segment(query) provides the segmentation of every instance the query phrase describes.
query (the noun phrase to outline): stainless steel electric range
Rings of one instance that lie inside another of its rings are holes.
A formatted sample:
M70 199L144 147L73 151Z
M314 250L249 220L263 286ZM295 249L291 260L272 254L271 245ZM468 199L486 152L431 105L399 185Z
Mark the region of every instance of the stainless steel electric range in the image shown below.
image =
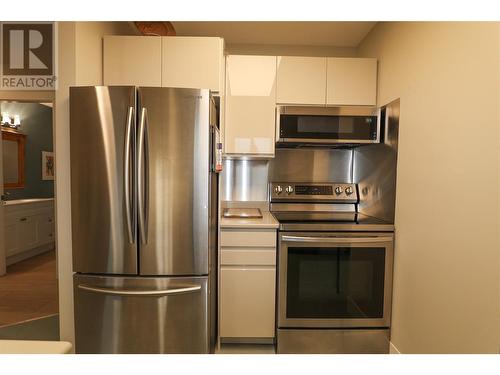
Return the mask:
M270 210L279 222L278 243L277 353L389 353L392 288L394 225L381 220L358 212L359 196L358 185L351 183L308 183L272 182L270 186Z

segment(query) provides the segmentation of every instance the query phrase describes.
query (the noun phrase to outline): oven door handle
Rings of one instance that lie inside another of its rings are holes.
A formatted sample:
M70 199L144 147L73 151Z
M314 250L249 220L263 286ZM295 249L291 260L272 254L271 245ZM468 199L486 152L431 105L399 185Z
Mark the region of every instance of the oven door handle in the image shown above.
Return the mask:
M315 237L293 236L285 235L281 237L283 241L292 242L306 242L310 243L312 242L316 243L320 242L327 243L370 243L391 242L393 238L389 237L382 237L378 236L368 237Z

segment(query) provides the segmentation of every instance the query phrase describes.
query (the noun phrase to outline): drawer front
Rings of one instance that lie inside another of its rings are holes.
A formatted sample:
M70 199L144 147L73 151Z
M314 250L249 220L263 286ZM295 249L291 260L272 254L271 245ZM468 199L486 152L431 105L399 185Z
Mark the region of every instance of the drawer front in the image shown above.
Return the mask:
M220 336L226 338L273 338L275 333L275 283L276 271L274 267L258 267L254 268L234 267L223 267L221 271L220 318Z
M272 229L267 230L263 229L254 230L248 229L244 230L221 230L221 247L276 247L276 230Z
M221 251L221 265L268 265L272 266L276 265L276 252L275 248L223 248Z

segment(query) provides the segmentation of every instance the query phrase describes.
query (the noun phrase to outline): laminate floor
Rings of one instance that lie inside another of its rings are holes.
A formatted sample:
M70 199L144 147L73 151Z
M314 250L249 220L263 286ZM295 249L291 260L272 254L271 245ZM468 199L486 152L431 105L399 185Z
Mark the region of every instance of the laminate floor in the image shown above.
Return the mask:
M17 263L7 267L7 275L0 277L0 327L50 315L58 314L58 290L56 274L56 262L55 251L50 251Z

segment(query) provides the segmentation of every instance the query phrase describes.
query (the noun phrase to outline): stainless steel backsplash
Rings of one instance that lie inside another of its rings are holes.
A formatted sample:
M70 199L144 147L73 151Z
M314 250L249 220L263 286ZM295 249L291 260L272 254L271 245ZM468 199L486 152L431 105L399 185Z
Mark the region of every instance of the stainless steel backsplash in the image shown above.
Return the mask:
M221 174L221 179L220 192L222 201L267 201L268 197L268 170L269 160L239 160L225 159L223 165L223 170Z
M358 184L360 198L359 209L362 213L379 218L388 222L394 222L395 212L396 190L396 179L399 129L399 114L400 110L399 99L385 106L382 113L386 113L383 130L384 134L383 141L379 144L371 145L357 148L354 152L353 167L353 182Z
M270 161L269 170L269 181L278 182L332 182L330 181L352 183L352 167L353 151L349 149L305 149L277 149L276 154L274 159Z
M220 192L222 201L268 201L268 183L273 181L288 182L326 182L331 181L352 183L352 160L353 154L352 150L304 149L277 149L275 158L271 160L242 160L228 159L224 160Z

